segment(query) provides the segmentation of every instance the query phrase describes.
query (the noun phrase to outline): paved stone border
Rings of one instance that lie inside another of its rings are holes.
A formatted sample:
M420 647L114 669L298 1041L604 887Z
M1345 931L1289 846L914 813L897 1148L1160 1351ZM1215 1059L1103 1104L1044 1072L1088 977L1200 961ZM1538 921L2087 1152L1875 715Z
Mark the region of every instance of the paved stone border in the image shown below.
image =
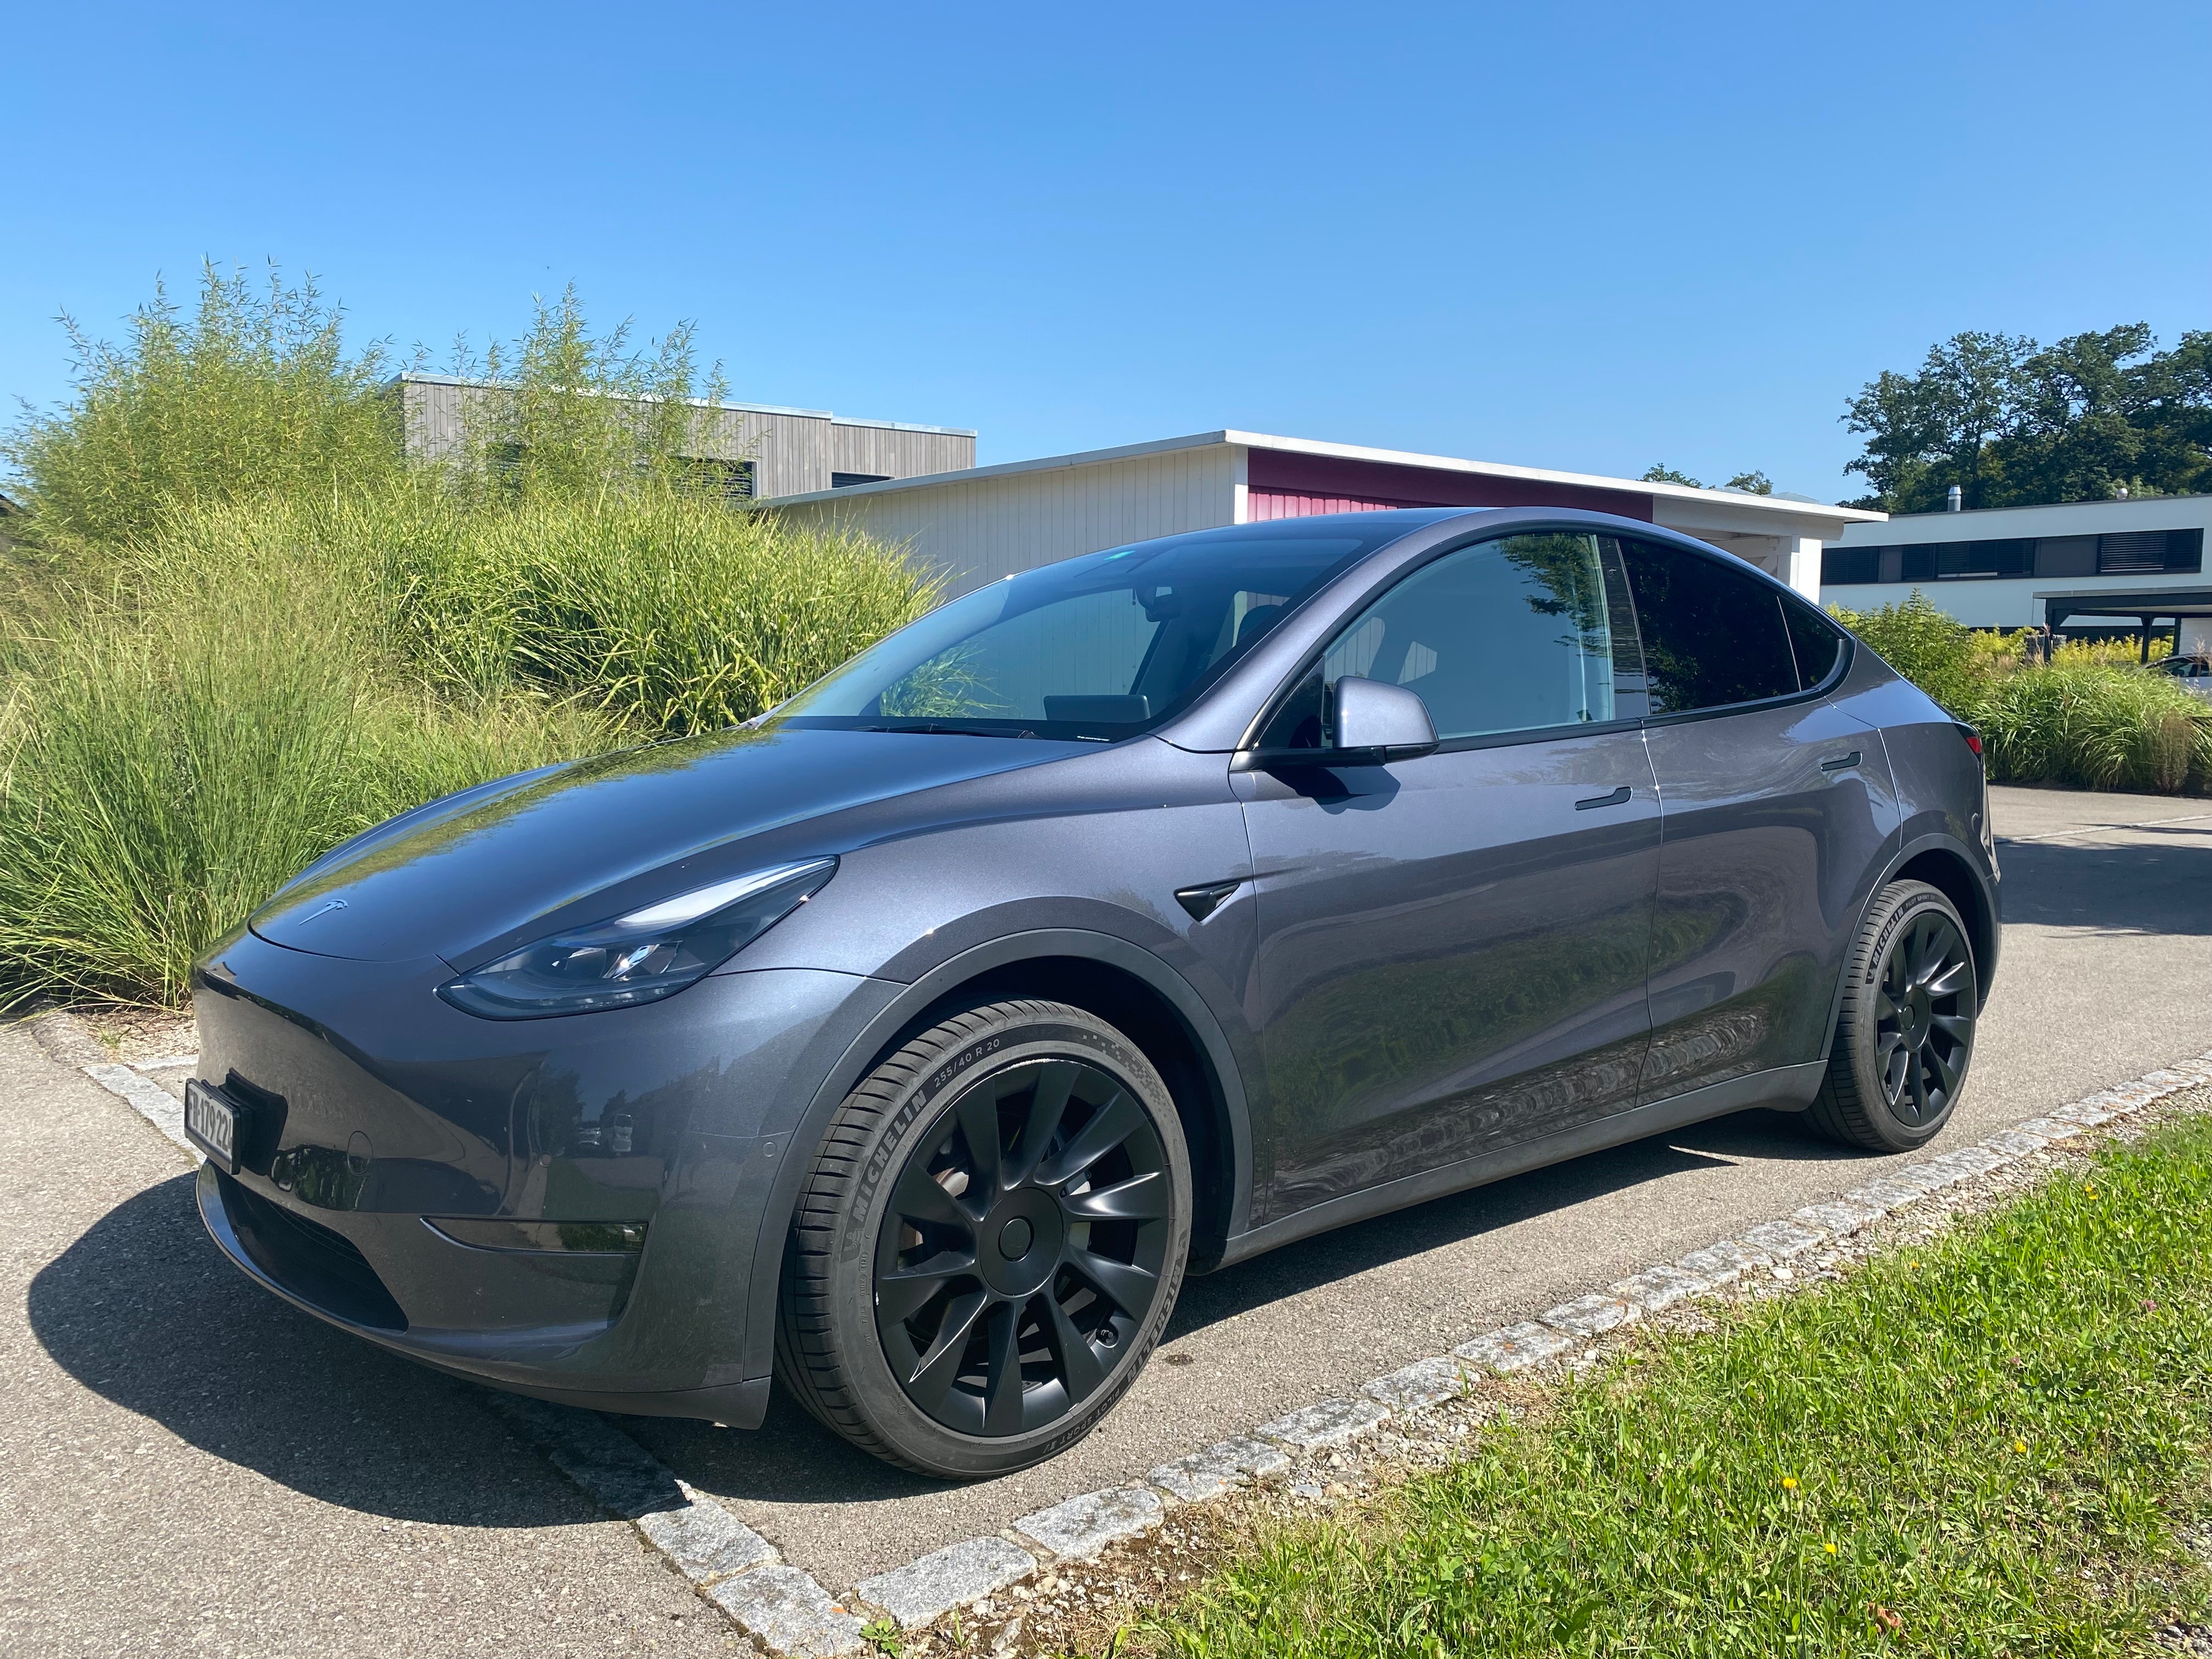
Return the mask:
M2092 1127L2212 1079L2212 1051L2179 1066L2158 1072L1877 1178L1835 1200L1812 1205L1551 1309L1537 1318L1479 1335L1446 1355L1421 1359L1363 1384L1355 1397L1326 1400L1261 1425L1248 1437L1221 1442L1152 1469L1143 1483L1090 1493L1014 1523L1014 1529L1059 1559L1081 1559L1157 1522L1163 1504L1204 1502L1293 1467L1293 1457L1338 1452L1385 1425L1463 1395L1481 1374L1505 1375L1564 1357L1596 1337L1687 1299L1717 1295L1753 1268L1789 1276L1798 1260L1934 1193L1981 1176ZM1005 1589L1022 1576L1003 1539L978 1537L861 1583L856 1593L913 1629ZM1059 1529L1046 1518L1127 1516L1126 1522ZM900 1596L894 1609L886 1593L895 1585Z
M485 1389L484 1404L599 1504L629 1520L705 1596L772 1653L802 1659L841 1659L871 1645L862 1633L875 1616L911 1631L992 1596L1053 1563L1084 1560L1159 1524L1170 1504L1205 1501L1291 1469L1295 1456L1334 1455L1386 1425L1463 1395L1478 1375L1507 1375L1565 1355L1594 1338L1689 1298L1716 1295L1754 1267L1789 1275L1796 1259L1942 1189L1971 1181L2182 1090L2212 1081L2212 1050L2193 1060L2084 1097L1970 1144L1890 1171L1836 1200L1810 1206L1555 1307L1534 1320L1503 1328L1362 1384L1356 1396L1322 1401L1152 1469L1143 1480L1080 1495L1017 1520L1005 1534L966 1539L860 1582L845 1599L834 1598L807 1572L783 1563L771 1543L687 1484L603 1417ZM33 1021L33 1030L56 1058L78 1066L189 1152L176 1099L127 1064L85 1064L82 1024L63 1013ZM183 1063L179 1058L146 1065L149 1071Z

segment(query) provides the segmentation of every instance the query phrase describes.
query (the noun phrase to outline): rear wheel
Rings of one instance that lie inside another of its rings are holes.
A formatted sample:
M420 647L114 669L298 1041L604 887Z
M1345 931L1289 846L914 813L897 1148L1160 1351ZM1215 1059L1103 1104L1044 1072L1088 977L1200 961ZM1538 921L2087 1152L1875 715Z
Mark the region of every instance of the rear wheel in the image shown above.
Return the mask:
M1808 1115L1825 1133L1846 1143L1883 1152L1911 1151L1934 1138L1953 1112L1967 1079L1975 1032L1978 987L1965 927L1949 900L1937 888L1905 880L1885 888L1870 908L1846 964L1839 1018L1825 1079Z
M1173 1103L1155 1069L1123 1035L1085 1011L1048 1002L1007 1001L961 1012L909 1042L851 1093L833 1121L803 1189L787 1255L777 1350L778 1376L826 1425L887 1462L956 1480L999 1474L1047 1459L1089 1432L1136 1378L1173 1309L1187 1258L1192 1206L1188 1152Z

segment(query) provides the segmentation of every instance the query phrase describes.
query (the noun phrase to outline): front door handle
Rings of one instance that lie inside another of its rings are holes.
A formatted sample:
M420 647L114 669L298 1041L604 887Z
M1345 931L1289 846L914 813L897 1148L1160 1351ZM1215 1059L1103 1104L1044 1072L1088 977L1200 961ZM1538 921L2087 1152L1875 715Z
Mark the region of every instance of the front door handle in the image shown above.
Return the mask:
M1826 771L1837 771L1857 767L1862 762L1862 753L1858 750L1853 750L1844 755L1827 757L1820 762L1820 769Z
M1632 799L1632 790L1629 786L1622 785L1608 794L1579 800L1576 804L1577 811L1608 807L1625 804Z
M1236 878L1176 890L1175 896L1181 906L1197 921L1203 921L1243 884L1243 878Z

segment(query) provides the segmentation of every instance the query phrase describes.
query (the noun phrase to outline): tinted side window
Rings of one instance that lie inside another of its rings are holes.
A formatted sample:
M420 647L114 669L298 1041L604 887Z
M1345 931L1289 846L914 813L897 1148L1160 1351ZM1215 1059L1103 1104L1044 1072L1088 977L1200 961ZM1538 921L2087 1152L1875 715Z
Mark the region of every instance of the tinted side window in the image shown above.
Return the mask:
M1406 577L1347 626L1328 649L1319 672L1300 686L1269 727L1267 747L1308 747L1322 738L1322 686L1348 674L1406 686L1422 696L1441 739L1603 723L1644 712L1616 695L1616 672L1632 666L1633 639L1620 639L1622 662L1615 664L1615 641L1621 620L1608 599L1598 538L1580 533L1523 535L1481 543L1446 556Z
M1623 544L1641 635L1652 714L1656 715L1717 708L1793 694L1800 688L1778 595L1754 578L1729 569L1718 561L1673 549L1632 542Z
M1782 602L1787 629L1793 650L1801 689L1809 690L1824 682L1833 671L1842 648L1843 638L1835 627L1807 604L1786 598Z

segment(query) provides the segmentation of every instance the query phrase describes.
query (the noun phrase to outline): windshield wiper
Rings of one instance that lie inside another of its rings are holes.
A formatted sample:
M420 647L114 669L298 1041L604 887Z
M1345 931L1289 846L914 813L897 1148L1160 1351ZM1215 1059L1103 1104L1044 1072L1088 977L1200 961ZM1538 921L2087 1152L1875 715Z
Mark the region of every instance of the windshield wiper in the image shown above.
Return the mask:
M871 732L1036 738L1038 734L1030 730L1004 731L973 725L932 721L894 726L866 726L855 729Z

